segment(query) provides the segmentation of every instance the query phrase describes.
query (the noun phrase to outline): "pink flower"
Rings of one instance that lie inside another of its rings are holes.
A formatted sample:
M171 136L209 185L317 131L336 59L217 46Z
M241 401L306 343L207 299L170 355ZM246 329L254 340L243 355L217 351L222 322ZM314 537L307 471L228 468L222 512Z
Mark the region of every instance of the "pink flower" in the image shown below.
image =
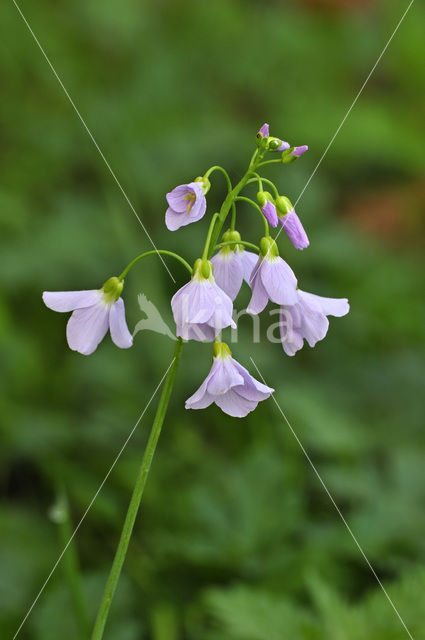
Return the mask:
M192 279L175 294L171 301L171 305L177 330L177 336L186 340L213 341L221 330L229 326L236 328L236 325L232 318L233 304L229 296L217 285L213 276L213 267L211 261L198 259L195 264Z
M205 194L209 188L209 181L201 179L193 182L176 187L171 192L167 193L166 197L169 207L166 212L165 221L168 229L174 231L181 227L201 219L204 215L206 211L206 201Z
M289 199L283 196L279 196L276 200L276 204L278 212L278 219L283 229L295 248L301 250L308 247L310 243L308 237L300 220L294 208Z
M292 356L303 347L303 340L306 339L310 347L314 347L316 343L326 336L329 326L328 315L339 317L346 315L349 311L349 304L347 299L338 299L322 297L297 289L298 302L291 306L285 305L281 307L280 322L280 329L282 346L287 355Z
M43 292L43 300L47 307L58 312L73 312L68 322L66 333L69 347L73 350L85 355L93 353L109 329L114 343L121 348L128 348L132 346L133 340L126 324L124 302L120 295L124 284L115 277L108 280L100 290L91 290L60 292Z
M244 417L255 408L259 402L268 398L274 390L253 378L246 369L231 357L231 353L226 343L215 343L213 364L209 373L199 389L187 400L185 405L187 409L203 409L214 403L230 416L237 417Z
M276 227L278 223L278 216L275 204L273 198L269 192L265 191L259 191L257 194L257 201L263 214L267 221L272 227Z
M248 284L254 267L259 257L255 254L245 250L239 245L234 248L228 246L221 249L211 260L214 270L214 277L218 286L234 301L241 288L244 279Z
M252 291L252 296L247 308L247 312L253 314L258 314L265 308L269 300L277 304L291 305L296 303L298 299L297 294L297 280L295 275L290 267L278 254L275 242L270 238L263 238L260 243L261 254L252 274L250 284Z
M269 137L269 124L265 123L266 124L263 124L258 133L262 138L266 138Z

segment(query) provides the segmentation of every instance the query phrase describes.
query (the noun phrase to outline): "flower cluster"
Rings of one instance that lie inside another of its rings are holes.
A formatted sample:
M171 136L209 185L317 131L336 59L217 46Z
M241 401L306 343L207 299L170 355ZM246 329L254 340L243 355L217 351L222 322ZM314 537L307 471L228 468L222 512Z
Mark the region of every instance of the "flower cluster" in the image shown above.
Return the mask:
M308 146L293 146L279 138L270 136L269 125L264 123L256 136L256 148L246 173L234 188L223 167L215 166L193 181L176 187L166 195L168 206L164 222L171 232L202 219L207 211L206 195L211 187L209 177L215 171L221 171L226 177L228 193L219 212L212 216L202 254L196 260L192 269L181 256L168 251L147 252L134 259L119 277L110 277L99 290L64 292L43 292L45 305L56 311L72 313L67 326L67 337L70 348L85 355L92 354L109 329L113 342L120 348L129 348L133 341L125 320L124 302L120 296L124 285L124 278L137 261L154 253L168 254L183 262L192 274L190 280L176 292L171 301L178 339L213 343L213 362L210 372L200 387L186 402L186 408L201 409L214 403L230 416L243 417L254 409L260 401L269 397L273 390L253 378L246 369L233 358L227 344L221 341L221 332L229 327L237 328L233 316L233 305L244 282L251 288L251 298L246 311L254 315L260 314L270 302L280 307L280 331L282 347L287 355L292 356L303 347L304 339L312 347L326 336L329 325L328 316L343 316L349 312L348 300L322 297L299 289L296 274L280 255L276 241L282 229L296 250L309 247L309 240L301 221L288 197L280 193L274 183L258 174L261 168L273 162L285 165L295 161L307 151ZM245 201L260 213L265 230L257 245L243 240L236 228L236 205ZM249 185L257 188L256 200L239 195ZM275 238L270 237L269 226L280 227ZM278 159L265 160L269 153L281 153ZM229 215L231 219L229 228L222 234L223 227ZM263 188L265 183L273 193Z

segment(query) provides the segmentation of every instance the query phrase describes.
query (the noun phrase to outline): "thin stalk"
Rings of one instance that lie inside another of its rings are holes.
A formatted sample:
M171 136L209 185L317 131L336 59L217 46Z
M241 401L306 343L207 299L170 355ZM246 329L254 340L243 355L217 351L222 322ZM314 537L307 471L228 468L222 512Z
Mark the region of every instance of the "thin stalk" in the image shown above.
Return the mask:
M280 195L274 183L270 180L263 177L261 177L256 174L257 177L255 178L250 179L246 184L250 184L258 180L259 183L260 181L260 188L262 191L262 182L264 182L272 187L273 190L276 198Z
M224 247L226 246L230 246L241 245L251 248L258 252L260 252L260 250L258 246L252 243L245 241L240 240L238 241L229 241L220 243L214 247L214 251Z
M208 259L210 245L211 243L211 238L214 228L215 223L220 214L216 213L212 216L210 223L203 251L202 258L204 260Z
M282 164L282 160L280 159L274 159L272 160L264 161L257 165L258 167L258 168L263 166L275 163L279 163Z
M249 198L242 196L236 197L236 201L241 201L246 202L255 208L260 213L263 220L265 231L265 236L269 236L269 228L268 223L265 217L262 212L260 207L256 202Z
M91 640L102 640L105 626L112 601L125 559L134 525L145 487L151 465L167 410L183 345L183 341L179 338L176 343L172 362L168 371L161 396L136 481L122 530L118 546L98 611L92 634Z
M167 255L173 257L186 267L189 272L192 276L192 269L188 262L183 258L179 255L173 252L166 250L152 250L143 253L139 255L131 261L120 275L118 280L123 280L128 273L135 264L141 260L149 256L159 254Z
M228 174L224 168L218 165L216 165L212 167L205 173L204 177L207 178L215 171L220 171L224 176L225 177L228 189L228 192L231 192L232 188L232 185Z

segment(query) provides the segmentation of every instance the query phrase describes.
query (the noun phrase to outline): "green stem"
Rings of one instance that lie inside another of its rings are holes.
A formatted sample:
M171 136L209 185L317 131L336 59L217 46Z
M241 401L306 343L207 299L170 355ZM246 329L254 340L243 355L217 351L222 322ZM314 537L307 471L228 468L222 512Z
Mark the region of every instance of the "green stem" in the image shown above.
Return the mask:
M63 484L57 479L57 497L52 516L58 526L58 530L61 546L67 548L66 552L63 557L63 569L68 587L72 605L79 632L79 637L84 638L89 638L90 632L90 623L82 588L79 563L75 544L68 544L72 537L73 529L69 509L69 504Z
M210 247L211 247L208 258L210 257L215 246L227 216L231 208L240 192L246 184L250 176L255 170L257 168L258 156L258 149L256 149L253 154L250 161L249 166L247 171L241 179L236 185L228 194L222 205L212 232L210 240Z
M214 247L214 251L226 246L244 245L245 246L253 249L259 253L260 251L259 247L256 245L252 243L240 240L238 241L229 241L220 243Z
M242 196L236 197L236 201L241 201L249 203L252 206L258 210L262 217L265 229L265 235L269 237L269 228L268 223L266 219L261 210L260 206L254 201L249 198Z
M220 171L224 176L226 180L228 189L228 192L231 192L232 188L232 185L228 174L224 168L218 165L216 165L208 169L208 170L204 175L205 178L207 178L215 171Z
M270 180L263 177L260 177L257 173L256 176L258 177L249 180L247 184L251 184L257 180L260 182L260 188L262 191L262 182L264 182L272 187L273 190L276 198L280 195L274 183Z
M149 472L166 413L168 406L183 345L183 341L179 338L176 344L172 361L166 376L165 382L154 420L138 474L114 559L98 611L92 634L91 640L102 640L105 626L109 611L124 562L136 518L140 505Z
M192 269L188 262L176 253L166 250L152 250L143 253L139 255L130 262L118 278L122 281L128 273L135 264L141 260L149 256L154 255L160 254L167 255L173 257L186 267L186 268L192 276Z
M270 160L262 162L256 166L258 166L258 168L263 166L271 164L278 163L282 164L282 160L280 159L273 159L275 160Z
M233 231L235 230L236 222L236 209L235 202L233 202L232 205L232 212L231 221L230 230Z
M204 260L208 259L209 250L211 239L211 235L212 235L215 223L220 214L216 213L212 216L210 223L203 251L202 258Z

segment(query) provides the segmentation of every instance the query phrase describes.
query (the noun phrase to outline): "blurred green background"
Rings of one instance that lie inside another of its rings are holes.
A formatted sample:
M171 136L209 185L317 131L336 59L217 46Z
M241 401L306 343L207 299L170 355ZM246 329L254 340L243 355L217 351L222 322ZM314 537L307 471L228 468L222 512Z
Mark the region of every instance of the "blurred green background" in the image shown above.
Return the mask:
M332 321L327 340L288 359L279 346L266 342L267 314L262 319L262 342L252 345L251 321L244 315L234 354L248 369L253 356L389 593L415 640L425 639L425 437L423 428L424 366L424 144L425 76L424 5L416 1L297 207L312 241L309 250L296 253L282 233L279 246L307 291L351 299L351 314ZM0 636L11 638L62 549L61 530L53 518L58 488L65 485L74 525L78 522L171 360L173 344L167 337L140 331L130 352L115 348L108 337L90 358L69 351L65 339L66 318L43 307L41 291L96 288L150 244L11 2L1 3L0 209L1 223L0 357L1 385ZM170 234L164 227L165 193L217 163L225 166L235 181L246 168L260 124L270 121L273 134L311 149L298 163L265 171L295 201L403 12L408 1L296 2L81 0L36 3L22 0L20 5L158 247L179 251L191 262L198 257L207 221ZM394 640L408 636L271 399L244 420L231 419L214 406L202 412L185 412L184 403L208 372L211 354L208 345L190 343L185 347L177 382L105 637L110 640ZM153 402L77 533L76 541L90 620L94 616L116 544L155 407ZM22 640L81 639L65 578L66 556L47 586L19 635ZM136 300L140 291L153 301L171 326L169 300L176 287L156 257L138 266L128 277L124 296L130 328L143 317ZM263 229L256 215L241 207L239 228L254 243ZM222 177L216 174L208 200L211 214L225 195ZM168 264L181 287L187 273L175 262ZM249 297L246 286L236 305L242 309Z

